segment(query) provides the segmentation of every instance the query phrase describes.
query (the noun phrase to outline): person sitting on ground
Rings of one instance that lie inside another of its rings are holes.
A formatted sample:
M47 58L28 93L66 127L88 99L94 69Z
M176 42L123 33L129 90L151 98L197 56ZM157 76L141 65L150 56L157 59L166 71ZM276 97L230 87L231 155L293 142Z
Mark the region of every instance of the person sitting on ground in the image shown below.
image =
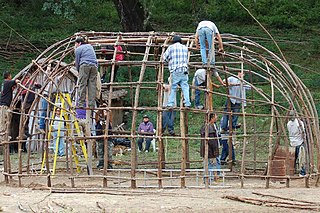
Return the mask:
M230 103L230 110L232 113L232 129L236 129L241 127L241 126L238 122L238 117L239 117L236 113L240 112L241 105L242 103L245 107L246 105L246 90L250 90L252 86L242 83L245 73L239 70L238 73L237 77L232 76L228 77L227 82L228 80L229 94L230 98L227 98L224 111L228 113L228 106ZM229 114L224 114L223 119L223 120L221 127L222 129L221 132L228 131L229 127Z
M304 176L306 173L305 169L305 165L303 165L302 163L301 168L297 168L297 164L301 163L302 162L298 162L299 154L300 154L300 150L303 146L303 149L305 145L304 141L306 141L305 133L305 129L304 124L301 120L296 117L296 114L294 110L291 110L289 113L290 119L287 124L287 128L289 133L290 146L295 147L295 170L299 169L300 171L300 175Z
M198 25L196 30L195 41L196 47L199 48L199 42L200 44L200 52L202 60L202 64L205 65L207 64L206 41L208 45L208 57L211 56L210 60L209 61L211 65L215 65L215 56L214 52L211 54L212 49L212 39L217 38L219 45L219 52L223 52L223 44L222 39L217 27L216 26L213 22L209 21L200 21Z
M106 125L108 114L109 112L105 109L99 109L96 114L95 116L96 124L96 135L99 136L104 135L104 133L106 129ZM97 167L97 168L102 169L104 166L104 145L105 141L104 138L100 138L97 140L98 152L98 157L99 161ZM109 137L108 138L107 142L108 150L108 169L112 169L112 163L113 143L113 138ZM112 117L110 112L110 114L108 128L108 136L112 136ZM104 103L99 107L103 108L106 108L108 104Z
M189 94L188 73L188 64L189 60L188 53L188 48L182 44L182 40L180 36L174 36L173 40L173 44L169 46L163 55L164 62L168 62L168 68L170 72L171 80L170 85L171 83L171 90L167 106L169 108L173 108L175 101L176 93L178 85L179 84L183 93L184 99L184 107L189 108L191 105Z
M53 141L54 153L61 157L64 156L65 156L65 150L64 133L65 129L64 118L60 108L56 108L55 111L55 116L54 120L52 124L52 131ZM58 144L58 148L57 146Z
M174 128L174 121L176 114L176 112L172 110L164 110L162 114L162 133L164 133L167 127L169 133L171 136L175 135ZM163 107L166 107L168 102L168 98L170 94L171 89L171 85L170 84L171 80L169 76L168 80L168 84L164 84L163 87L164 88L163 95ZM174 104L174 107L176 107L176 101ZM177 99L175 98L174 98L175 100Z
M193 86L197 88L194 90L195 89L191 90L196 92L192 92L192 99L196 100L195 101L195 108L198 109L203 109L204 107L200 102L200 95L201 89L200 91L199 87L205 87L206 89L207 84L207 80L206 82L207 77L206 70L204 69L198 69L195 73L193 80ZM213 74L213 75L217 77L220 83L224 86L224 82L221 79L218 73L219 72L214 71ZM220 86L213 83L212 84L213 86L217 88L221 87Z
M215 123L216 122L218 118L216 114L212 112L209 116L208 131L208 137L210 138L208 142L208 166L210 179L211 181L212 175L212 170L210 173L210 170L215 169L219 169L220 165L218 161L219 157L219 143L218 138L219 138L218 134L218 130ZM205 168L205 145L206 127L207 126L203 125L200 130L200 134L203 139L201 139L200 151L200 155L203 159L204 165ZM216 179L218 178L217 173L218 172L214 172Z
M144 115L143 118L143 122L139 124L138 131L139 135L144 136L152 136L154 133L154 129L153 125L149 120L149 119L148 115ZM152 138L146 138L140 137L138 140L138 150L139 152L143 151L142 146L144 140L144 138L146 142L145 151L145 152L149 152L150 145L152 140Z

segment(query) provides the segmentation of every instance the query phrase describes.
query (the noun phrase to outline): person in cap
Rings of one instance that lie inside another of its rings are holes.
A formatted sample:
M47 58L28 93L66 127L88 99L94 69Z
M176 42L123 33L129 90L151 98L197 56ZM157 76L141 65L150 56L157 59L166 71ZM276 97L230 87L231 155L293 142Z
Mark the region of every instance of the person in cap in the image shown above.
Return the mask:
M154 129L153 125L149 120L149 119L148 115L144 115L143 118L143 122L139 124L138 131L139 135L144 136L152 136L154 133ZM138 140L138 150L139 152L143 151L142 146L144 139L146 141L145 152L149 152L150 145L152 140L152 138L146 138L140 137Z
M168 47L163 56L163 60L168 63L168 68L170 72L171 78L171 90L168 101L167 108L171 108L174 106L177 88L179 84L180 85L184 98L184 106L188 108L192 105L191 104L189 95L188 72L188 64L189 60L188 55L188 49L185 45L181 44L182 41L180 36L174 36L173 40L173 44Z
M305 129L304 124L301 120L296 117L296 114L294 110L290 110L289 115L289 120L287 124L287 128L289 133L290 146L295 147L295 169L297 169L298 160L299 155L300 153L300 149L305 146L303 145L305 144L304 141L306 141L305 133ZM300 171L300 175L305 175L305 166L303 165L302 164L301 168L298 168Z
M218 29L214 23L213 22L204 20L204 21L199 22L198 26L197 26L195 38L196 47L199 48L199 42L200 44L200 51L203 65L207 64L206 41L208 45L208 56L212 56L209 60L210 64L213 65L215 64L215 56L214 52L211 55L211 51L214 51L214 49L212 49L212 41L216 38L217 38L219 45L219 52L223 52L223 45L221 36Z
M96 87L97 82L98 64L95 52L92 46L86 43L82 37L78 37L75 41L75 64L77 69L79 73L79 99L78 106L81 107L84 105L86 97L86 91L88 86L88 105L91 109L95 107Z

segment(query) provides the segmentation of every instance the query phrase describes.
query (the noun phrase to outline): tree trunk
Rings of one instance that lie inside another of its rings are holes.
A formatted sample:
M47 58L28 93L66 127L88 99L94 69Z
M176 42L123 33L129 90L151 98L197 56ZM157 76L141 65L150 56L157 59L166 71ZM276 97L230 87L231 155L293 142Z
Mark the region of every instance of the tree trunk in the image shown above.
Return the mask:
M139 1L140 0L113 0L113 1L115 5L122 25L125 32L131 32L148 31L152 31L153 29L148 21L147 22L148 18L147 16L148 12L147 11Z

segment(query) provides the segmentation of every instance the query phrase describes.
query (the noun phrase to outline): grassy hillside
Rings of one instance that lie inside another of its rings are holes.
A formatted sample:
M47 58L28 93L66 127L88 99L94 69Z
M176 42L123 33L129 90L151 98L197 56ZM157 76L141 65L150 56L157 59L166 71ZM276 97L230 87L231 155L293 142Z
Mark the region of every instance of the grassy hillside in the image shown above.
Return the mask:
M0 0L1 11L0 16L0 24L1 28L0 35L0 71L9 70L15 73L25 66L43 50L54 43L81 30L106 31L121 31L122 27L114 5L112 1L73 1L81 3L73 5L74 16L68 19L62 14L54 14L49 10L43 10L45 0L22 1L21 6L9 1ZM313 93L316 99L320 99L318 92L319 88L317 80L319 76L318 72L320 51L319 24L320 5L319 1L307 0L303 2L296 0L289 1L263 0L259 1L243 0L243 3L252 13L270 32L275 38L289 63L293 69ZM150 23L156 31L194 32L198 21L205 18L212 20L216 23L221 33L229 33L250 36L254 40L279 54L278 50L268 36L236 0L222 2L217 0L205 1L194 1L178 0L174 1L164 0L155 0L151 1L141 1L150 14Z

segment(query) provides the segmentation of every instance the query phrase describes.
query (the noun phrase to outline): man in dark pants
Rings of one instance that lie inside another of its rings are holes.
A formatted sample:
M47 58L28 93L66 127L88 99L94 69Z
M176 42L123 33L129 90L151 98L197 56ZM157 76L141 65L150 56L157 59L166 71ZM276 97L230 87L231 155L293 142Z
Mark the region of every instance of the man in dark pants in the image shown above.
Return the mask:
M10 72L5 72L4 75L4 81L2 85L1 91L0 102L0 114L1 112L0 119L1 117L0 124L0 133L4 133L9 130L9 128L11 120L12 115L11 114L8 110L11 104L13 96L13 91L16 84L20 83L20 81L18 80L12 80L12 77ZM4 141L1 135L0 137L0 141Z
M149 119L148 115L144 115L143 118L143 122L139 125L138 132L141 135L152 136L150 135L154 134L154 129L153 125L149 120ZM149 152L150 145L152 140L152 138L145 138L145 139L146 143L145 152ZM144 138L139 138L138 142L138 146L139 150L137 151L141 152L142 150L142 146L144 139Z
M96 134L97 136L102 135L104 135L104 131L106 130L106 122L108 114L108 111L104 109L100 109L96 114L95 118L96 120ZM98 150L98 157L99 161L97 167L98 169L102 169L104 166L104 138L101 138L97 140ZM112 162L113 142L112 138L108 137L108 169L112 169ZM109 121L108 129L108 133L109 137L112 134L111 129L112 131L112 126L111 122L112 118L110 114ZM103 108L107 107L107 106L104 102L101 106L101 108Z
M77 69L79 73L79 99L78 106L81 107L84 105L86 97L86 89L88 86L88 105L91 109L95 107L95 103L97 78L98 66L97 60L95 52L93 48L90 44L85 43L84 39L82 37L78 37L75 41L75 64Z

